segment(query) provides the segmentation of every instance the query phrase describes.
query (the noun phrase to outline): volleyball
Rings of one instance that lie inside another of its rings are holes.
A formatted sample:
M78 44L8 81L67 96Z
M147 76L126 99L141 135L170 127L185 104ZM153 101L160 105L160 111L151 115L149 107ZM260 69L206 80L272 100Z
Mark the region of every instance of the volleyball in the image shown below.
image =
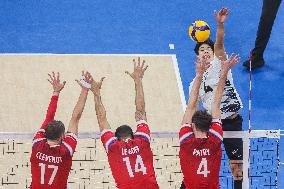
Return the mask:
M203 42L207 40L209 38L210 34L210 28L208 24L204 21L200 20L197 20L189 26L189 35L191 39L197 42Z

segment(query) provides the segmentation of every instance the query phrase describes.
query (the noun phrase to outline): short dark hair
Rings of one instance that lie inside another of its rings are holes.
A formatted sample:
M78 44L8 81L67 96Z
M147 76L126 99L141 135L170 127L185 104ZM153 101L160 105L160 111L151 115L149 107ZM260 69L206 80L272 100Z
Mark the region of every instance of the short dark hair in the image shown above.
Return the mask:
M209 131L210 126L212 121L212 116L209 114L204 110L205 111L197 111L193 114L192 119L192 123L194 123L197 129L199 129L201 131L205 132Z
M65 127L63 123L61 121L53 120L54 121L50 121L47 125L45 129L45 137L50 140L55 140L59 139L62 135L63 134L65 133Z
M203 42L197 42L195 46L194 50L197 56L198 55L200 54L198 52L201 45L206 44L210 46L214 53L214 43L210 38L205 41Z
M131 127L127 125L122 125L118 127L115 132L115 136L120 140L124 138L125 138L129 137L134 138L134 135Z

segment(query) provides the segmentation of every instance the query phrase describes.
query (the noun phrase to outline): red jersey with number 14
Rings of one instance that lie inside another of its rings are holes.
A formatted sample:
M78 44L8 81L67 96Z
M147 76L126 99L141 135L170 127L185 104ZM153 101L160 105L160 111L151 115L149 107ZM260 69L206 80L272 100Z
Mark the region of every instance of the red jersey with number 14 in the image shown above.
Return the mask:
M223 132L221 122L219 119L213 119L207 138L195 138L193 132L191 125L185 124L180 130L179 136L180 148L180 163L184 178L184 183L187 189L219 189L219 178L220 166L222 155L222 151L221 146L223 138Z
M150 131L148 126L145 121L141 120L142 121L137 122L137 129L134 135L134 139L130 139L127 141L119 140L115 137L114 133L110 130L104 130L101 134L101 139L107 153L110 167L114 178L118 188L121 189L159 189L156 179L153 164L153 154L150 147Z

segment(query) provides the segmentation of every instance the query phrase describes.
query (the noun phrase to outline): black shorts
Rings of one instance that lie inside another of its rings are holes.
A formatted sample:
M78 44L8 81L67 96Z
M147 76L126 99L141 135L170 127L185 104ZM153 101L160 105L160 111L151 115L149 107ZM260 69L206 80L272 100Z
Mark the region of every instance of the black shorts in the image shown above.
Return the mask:
M223 142L225 149L227 155L230 160L243 160L243 142L242 138L225 138L224 137ZM238 116L232 119L222 119L222 123L223 131L242 131L242 124L243 120L241 116L240 115L236 115Z
M184 182L183 180L182 183L180 187L180 189L186 189Z

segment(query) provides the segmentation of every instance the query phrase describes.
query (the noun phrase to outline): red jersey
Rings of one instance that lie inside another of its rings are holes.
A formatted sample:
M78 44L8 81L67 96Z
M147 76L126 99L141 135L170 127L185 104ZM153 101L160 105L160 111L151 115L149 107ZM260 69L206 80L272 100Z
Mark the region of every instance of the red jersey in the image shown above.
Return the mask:
M72 133L67 133L61 144L57 145L51 146L47 143L47 139L45 137L45 128L48 123L53 120L56 111L58 96L53 96L49 105L47 113L46 118L40 130L36 134L33 140L32 145L32 152L30 160L31 164L32 181L31 185L31 189L66 189L68 176L72 165L72 157L76 147L77 141L77 136Z
M222 122L218 119L214 119L209 130L207 138L195 138L193 132L191 125L187 124L183 125L179 132L180 152L179 151L181 168L183 173L186 189L219 189L219 178L220 166L222 155L222 150L221 146L223 138Z
M121 189L159 189L156 179L153 164L153 154L150 147L150 131L148 126L145 121L141 120L142 121L137 122L137 129L134 135L134 139L130 139L127 141L119 140L115 137L114 133L110 130L104 130L101 134L101 139L107 153L108 157L109 164L114 178L118 188Z

